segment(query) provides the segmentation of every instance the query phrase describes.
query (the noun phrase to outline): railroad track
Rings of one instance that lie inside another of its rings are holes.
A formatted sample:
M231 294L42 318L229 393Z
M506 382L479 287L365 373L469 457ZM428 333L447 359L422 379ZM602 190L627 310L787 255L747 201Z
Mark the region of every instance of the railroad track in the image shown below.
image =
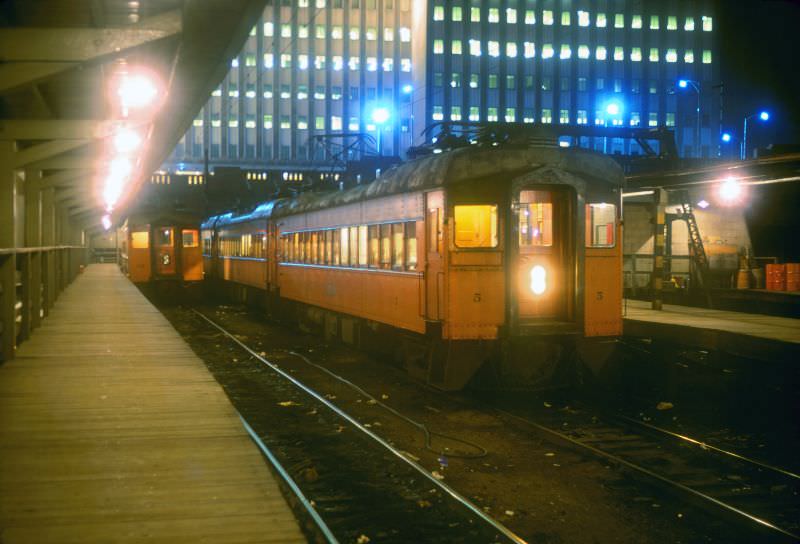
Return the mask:
M246 428L281 476L302 507L317 527L314 532L320 540L328 542L478 542L485 543L500 542L525 543L523 539L435 476L407 454L399 450L330 401L330 397L314 390L249 346L203 313L191 310L207 325L232 342L259 366L261 371L251 368L212 370L227 390L226 384L269 382L269 386L243 396L240 390L232 399L242 415ZM278 461L279 457L292 460L292 466L284 467ZM277 395L275 403L264 400L270 395ZM349 456L342 450L358 453L357 457Z
M717 515L721 514L731 521L740 524L744 530L752 530L756 538L779 542L800 542L800 476L793 471L780 468L635 419L616 415L597 415L590 411L567 407L550 407L521 415L501 408L496 408L503 416L527 425L554 441L575 450L593 455L622 468L637 478L690 502Z

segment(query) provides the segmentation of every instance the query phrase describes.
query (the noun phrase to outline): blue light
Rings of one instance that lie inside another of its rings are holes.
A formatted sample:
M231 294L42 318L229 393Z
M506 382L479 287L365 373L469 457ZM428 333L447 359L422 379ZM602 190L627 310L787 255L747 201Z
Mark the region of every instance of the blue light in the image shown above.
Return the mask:
M412 85L408 84L407 84L402 87L402 92L405 94L411 94L413 90L413 89Z
M684 79L680 79L682 80L679 80L678 84L680 88L687 88L688 84L688 81Z
M769 120L770 116L770 114L766 111L762 111L761 113L760 111L759 117L762 121L766 121Z
M729 143L732 139L732 137L730 133L726 132L722 134L721 139L724 143Z
M385 123L389 120L390 116L390 112L388 108L384 107L376 107L373 111L371 116L374 123L381 125Z
M606 107L606 113L610 115L619 115L621 112L621 107L619 103L615 102L610 102Z

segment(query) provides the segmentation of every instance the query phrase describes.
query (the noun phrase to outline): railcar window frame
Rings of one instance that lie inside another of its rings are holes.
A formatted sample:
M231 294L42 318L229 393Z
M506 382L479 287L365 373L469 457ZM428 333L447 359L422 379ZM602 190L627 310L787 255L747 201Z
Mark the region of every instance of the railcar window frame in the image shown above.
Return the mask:
M585 219L586 223L585 242L585 247L595 249L611 249L616 247L617 241L617 207L615 203L600 202L595 203L587 203L585 206ZM597 223L594 222L594 208L602 209L606 211L606 216L610 211L611 222ZM610 235L611 243L601 244L596 241L604 230L607 237Z
M495 251L500 248L500 235L499 206L497 203L457 203L452 205L452 232L453 236L452 243L454 249L460 251ZM489 216L489 237L481 236L482 239L488 239L492 245L486 245L481 242L477 245L460 245L459 240L458 232L459 221L457 218L459 208L488 208Z

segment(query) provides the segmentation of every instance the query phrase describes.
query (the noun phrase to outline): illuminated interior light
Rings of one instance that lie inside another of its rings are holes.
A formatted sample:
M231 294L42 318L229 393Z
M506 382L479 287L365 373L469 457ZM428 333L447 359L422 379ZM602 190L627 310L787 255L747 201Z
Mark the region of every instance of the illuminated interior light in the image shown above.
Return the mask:
M697 204L698 207L702 209L705 209L709 207L710 205L710 203L704 199L701 199Z
M158 89L155 83L150 77L140 74L124 75L117 91L121 101L123 108L137 109L145 107L152 104L158 94Z
M722 200L729 203L736 201L742 195L742 187L738 180L732 177L728 177L719 187L719 195Z
M132 171L132 164L130 160L124 157L117 157L111 161L109 171L109 178L123 179L128 177Z
M142 140L138 133L129 129L121 129L114 137L114 146L118 153L130 153L136 150L141 145Z
M107 231L111 228L112 224L111 217L107 214L103 215L101 220L103 228Z
M531 269L530 276L531 281L530 286L531 291L536 295L540 295L544 293L546 289L546 271L544 267L540 265L536 265Z

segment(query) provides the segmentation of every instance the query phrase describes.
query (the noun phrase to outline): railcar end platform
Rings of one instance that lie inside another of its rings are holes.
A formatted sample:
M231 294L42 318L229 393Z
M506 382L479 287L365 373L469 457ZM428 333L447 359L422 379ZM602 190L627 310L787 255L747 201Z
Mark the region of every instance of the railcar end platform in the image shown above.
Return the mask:
M67 288L40 329L18 349L17 358L0 366L0 543L205 542L307 542L257 446L251 440L222 389L169 323L113 265L92 265Z

